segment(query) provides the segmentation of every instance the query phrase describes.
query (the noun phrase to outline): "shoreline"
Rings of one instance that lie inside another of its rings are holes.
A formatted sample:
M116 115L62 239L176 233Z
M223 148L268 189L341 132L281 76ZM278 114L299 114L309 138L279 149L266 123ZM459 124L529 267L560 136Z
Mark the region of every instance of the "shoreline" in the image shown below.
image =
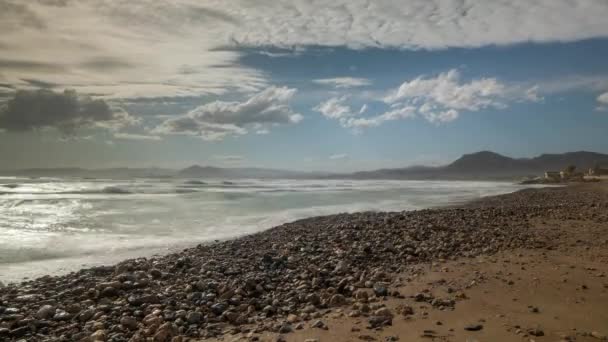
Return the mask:
M249 232L243 232L208 240L191 241L175 236L170 237L177 242L165 243L153 243L149 245L138 245L131 249L126 246L118 246L116 254L95 252L79 254L59 253L56 257L48 258L35 258L17 263L0 264L0 284L17 283L33 280L45 276L59 276L89 268L107 265L113 265L126 260L144 257L148 258L159 257L173 253L178 253L185 249L192 248L200 244L206 245L240 238L247 235L256 234L283 224L316 217L334 215L341 213L352 213L368 211L381 212L395 212L445 208L462 206L469 202L498 194L510 193L523 188L517 184L503 181L503 185L511 185L514 189L480 189L478 194L472 193L462 198L445 201L437 201L433 204L410 203L409 199L397 206L392 203L372 204L368 203L369 208L363 208L355 202L351 208L337 210L333 209L327 210L322 206L313 212L303 215L299 212L302 208L295 208L278 212L271 217L291 216L290 218L274 219L268 224L251 223ZM448 180L439 183L459 182L460 181ZM485 181L489 184L496 184L496 181ZM46 250L35 251L44 254ZM10 274L20 274L17 276L7 276ZM196 235L186 234L192 236L197 240ZM135 239L143 237L135 235ZM348 205L337 204L344 207ZM162 237L156 236L161 241ZM482 181L474 183L485 183ZM54 253L54 249L49 252Z
M555 247L550 238L531 229L530 221L548 216L560 219L584 213L606 220L606 195L596 185L560 188L525 189L509 194L487 197L461 206L401 212L365 212L306 218L231 240L199 246L158 257L126 260L113 266L95 267L56 277L46 276L0 289L0 337L13 340L25 337L38 340L48 337L85 340L143 341L147 338L164 341L192 338L215 338L226 335L275 333L282 332L287 339L301 325L307 329L323 328L323 317L345 307L370 303L367 310L358 309L373 329L383 329L393 323L393 313L381 304L383 298L402 299L397 289L398 275L406 274L416 265L495 255L512 250L542 250Z

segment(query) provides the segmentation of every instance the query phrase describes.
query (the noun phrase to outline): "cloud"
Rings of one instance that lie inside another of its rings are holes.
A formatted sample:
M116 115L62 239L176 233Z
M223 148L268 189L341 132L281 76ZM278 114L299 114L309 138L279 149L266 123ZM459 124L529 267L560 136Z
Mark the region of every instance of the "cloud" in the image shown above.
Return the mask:
M75 90L66 90L62 92L56 92L49 90L42 89L33 91L27 90L18 90L11 99L0 107L0 128L9 131L20 132L54 128L67 135L73 135L77 129L97 127L115 131L137 123L139 121L120 108L112 108L108 103L101 99L94 99L89 96L77 94Z
M608 15L608 3L603 0L591 0L575 4L567 0L529 1L523 0L501 1L417 0L402 1L394 0L375 1L351 0L334 1L330 4L324 1L294 0L259 2L254 6L247 6L238 1L231 1L225 8L226 12L242 20L239 28L231 30L231 36L236 42L249 46L269 46L288 47L302 45L338 46L343 45L355 48L375 47L386 48L436 49L452 47L475 47L487 45L502 45L529 42L567 41L608 36L608 24L605 19Z
M348 98L348 96L344 96L340 97L334 97L320 103L320 104L312 109L319 112L324 116L330 119L343 119L350 116L354 115L351 110L350 106L343 104Z
M219 160L225 162L229 162L233 163L240 162L244 161L246 158L242 156L238 155L217 155L213 156L213 159Z
M565 0L528 1L394 0L337 0L330 3L318 0L301 0L251 1L136 0L128 1L93 0L71 1L51 0L39 1L0 0L0 44L3 48L0 70L10 84L20 87L29 86L21 79L33 79L86 93L104 94L107 98L133 98L142 97L220 95L232 90L244 93L264 89L269 84L266 73L240 64L243 54L257 50L270 56L283 56L288 52L310 47L392 48L403 49L442 49L452 47L473 47L531 42L563 42L608 36L608 3L604 0L588 0L576 2ZM351 81L338 81L335 86L356 85Z
M214 101L198 107L179 117L168 119L151 131L155 134L177 134L198 136L205 140L220 140L228 136L234 136L247 134L250 128L262 135L272 127L284 124L291 124L300 122L303 118L301 114L294 112L289 105L289 102L296 92L294 88L272 86L252 96L245 101L241 102Z
M364 78L342 77L338 77L336 78L316 79L312 82L319 84L332 86L339 89L344 88L349 88L367 86L373 83L369 80Z
M379 114L369 114L368 105L364 103L359 111L354 111L346 102L350 96L333 97L312 108L329 119L337 120L342 127L350 128L359 133L362 129L379 126L386 122L420 117L434 124L441 124L453 121L459 118L461 112L475 112L486 109L504 109L512 102L538 102L543 100L539 85L506 84L495 78L477 78L466 81L462 79L460 72L456 69L452 69L433 76L420 76L404 82L398 87L389 91L379 100L389 108Z
M596 110L601 111L607 111L608 109L608 92L607 92L600 94L597 98L598 106L596 109Z
M341 160L346 159L350 156L347 154L333 154L335 155L330 155L329 158L331 160Z
M150 141L158 141L162 140L160 136L150 135L139 134L123 133L118 132L113 135L113 137L117 139L128 140Z
M418 77L413 80L404 82L398 89L392 92L384 98L385 102L391 104L404 100L416 102L420 101L424 102L428 101L439 106L461 110L466 110L475 111L485 108L491 107L500 108L505 106L499 100L506 92L505 86L494 78L484 78L472 80L469 82L461 82L461 77L460 73L457 69L453 69L446 72L441 73L435 77L428 78Z

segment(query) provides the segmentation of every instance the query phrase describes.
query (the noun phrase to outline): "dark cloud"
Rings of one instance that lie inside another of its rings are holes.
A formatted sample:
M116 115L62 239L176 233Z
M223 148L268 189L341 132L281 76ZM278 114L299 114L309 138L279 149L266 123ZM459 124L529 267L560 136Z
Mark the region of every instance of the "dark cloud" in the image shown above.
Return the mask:
M22 78L21 81L23 81L34 87L39 88L53 88L59 85L55 84L57 83L53 83L35 79Z
M97 71L109 71L125 69L129 68L134 67L134 65L126 61L117 58L111 57L99 57L97 58L91 59L85 62L80 64L81 67L92 70Z
M73 2L69 0L38 0L38 2L44 5L56 7L65 7L69 4Z
M0 0L0 27L7 29L20 29L23 27L29 27L38 29L42 29L46 27L46 25L38 15L21 2L18 2L6 0Z
M66 70L65 66L59 64L20 60L0 59L0 69L12 69L29 71L52 72L65 72Z
M78 128L96 126L111 129L118 129L136 121L124 111L112 109L108 103L100 99L94 99L89 96L77 94L74 90L66 90L62 93L44 89L39 90L18 90L11 99L0 107L0 129L20 132L51 128L55 128L67 135L73 135Z

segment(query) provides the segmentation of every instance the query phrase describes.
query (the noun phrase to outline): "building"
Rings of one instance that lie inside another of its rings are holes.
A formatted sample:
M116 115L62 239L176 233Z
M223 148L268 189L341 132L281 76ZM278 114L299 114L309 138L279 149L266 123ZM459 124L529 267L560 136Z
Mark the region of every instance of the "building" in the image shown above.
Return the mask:
M600 166L596 166L596 167L589 169L589 175L592 176L608 176L608 169L599 167Z
M545 174L545 178L546 180L555 181L559 181L561 180L561 176L560 172L554 171L546 171Z

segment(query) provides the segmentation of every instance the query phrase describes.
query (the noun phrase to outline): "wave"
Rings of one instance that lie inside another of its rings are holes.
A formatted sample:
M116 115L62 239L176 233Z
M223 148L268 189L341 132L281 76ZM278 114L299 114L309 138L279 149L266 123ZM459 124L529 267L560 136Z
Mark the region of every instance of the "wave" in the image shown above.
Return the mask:
M103 188L101 191L101 193L112 194L131 194L132 192L128 190L115 186L110 186Z
M185 185L207 185L207 183L202 181L194 180L189 180L184 182Z
M2 184L3 187L11 189L14 189L20 186L20 184L13 183L11 184Z

